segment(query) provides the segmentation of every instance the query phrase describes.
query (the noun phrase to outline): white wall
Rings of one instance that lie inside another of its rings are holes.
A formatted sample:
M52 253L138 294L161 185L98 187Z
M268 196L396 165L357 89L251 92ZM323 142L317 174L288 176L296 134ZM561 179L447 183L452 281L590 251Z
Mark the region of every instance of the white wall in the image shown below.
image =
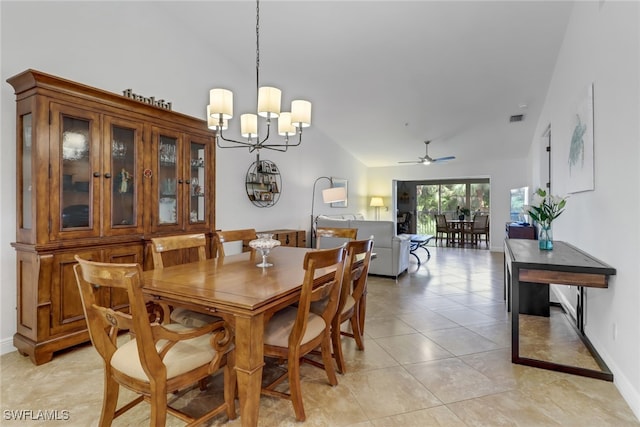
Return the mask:
M491 187L490 200L491 219L490 224L490 248L494 251L502 251L505 233L505 224L510 221L510 189L525 186L528 178L526 157L520 159L498 160L467 163L456 161L440 164L403 166L379 168L369 168L368 174L370 194L380 195L384 197L386 205L391 206L392 180L420 180L466 178L489 178ZM392 220L394 214L393 209L386 211L381 211L380 216L382 220Z
M30 68L116 93L131 87L136 93L172 101L174 111L204 118L204 107L208 101L208 91L215 83L214 78L224 78L226 85L237 92L236 111L249 110L251 106L243 107L241 99L254 100L255 76L252 70L238 70L213 55L184 29L178 29L157 3L144 2L0 2L1 26L0 114L2 154L0 161L0 204L0 269L3 281L0 290L0 352L13 351L12 337L16 329L16 254L9 244L15 240L15 97L6 79ZM337 146L317 125L306 129L302 146L285 153L264 152L261 158L275 161L282 174L282 193L279 202L273 208L258 208L249 202L244 187L245 173L256 157L243 149L217 150L217 194L216 227L224 229L250 227L258 229L281 228L309 229L313 181L320 176L334 176L349 179L349 208L331 208L322 204L320 190L329 186L325 180L318 183L315 207L316 213L365 212L367 168Z
M586 305L586 334L613 372L615 383L636 414L640 419L640 287L638 283L640 276L640 224L637 220L640 204L640 2L601 2L576 2L557 62L530 154L532 178L538 163L540 136L550 122L552 130L552 190L554 194L566 195L568 176L567 160L569 143L572 133L572 119L584 88L593 82L594 90L595 190L570 195L566 210L554 223L554 239L568 241L616 268L618 273L610 281L608 289L588 289ZM557 287L566 291L562 294L567 298L566 287Z

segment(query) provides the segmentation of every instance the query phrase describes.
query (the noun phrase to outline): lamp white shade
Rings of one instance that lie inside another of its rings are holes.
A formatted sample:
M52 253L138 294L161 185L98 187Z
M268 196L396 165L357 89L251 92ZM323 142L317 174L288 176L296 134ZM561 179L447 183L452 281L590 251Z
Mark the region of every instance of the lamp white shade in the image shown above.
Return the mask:
M291 112L281 112L278 121L278 131L279 135L284 136L292 136L296 134L296 127L292 125L291 120Z
M221 118L226 120L233 118L233 94L230 90L219 88L210 89L210 115L217 119Z
M381 197L372 197L370 203L370 207L384 207L383 200Z
M294 126L299 127L309 127L311 122L311 102L304 100L293 100L291 104L291 121Z
M274 87L259 87L258 98L258 116L276 118L279 116L281 108L281 90Z
M345 201L347 197L346 188L344 187L332 187L322 191L323 203L333 203Z
M207 112L207 118L208 128L214 130L219 130L219 119L215 118L211 115L210 110L211 106L207 104L206 108ZM228 127L228 120L224 119L223 121L222 130L226 130Z
M248 138L252 138L257 137L258 133L257 132L257 115L248 113L241 115L241 132L242 136Z

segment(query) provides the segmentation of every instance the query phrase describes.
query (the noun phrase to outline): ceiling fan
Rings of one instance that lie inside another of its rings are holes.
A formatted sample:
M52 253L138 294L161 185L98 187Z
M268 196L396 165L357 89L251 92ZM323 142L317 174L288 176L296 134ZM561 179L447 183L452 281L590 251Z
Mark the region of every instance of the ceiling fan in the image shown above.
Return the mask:
M418 160L414 161L401 161L397 163L401 163L422 164L427 165L433 163L445 161L455 159L455 156L450 156L435 158L430 157L428 154L428 146L431 141L424 141L425 145L425 157L418 157Z

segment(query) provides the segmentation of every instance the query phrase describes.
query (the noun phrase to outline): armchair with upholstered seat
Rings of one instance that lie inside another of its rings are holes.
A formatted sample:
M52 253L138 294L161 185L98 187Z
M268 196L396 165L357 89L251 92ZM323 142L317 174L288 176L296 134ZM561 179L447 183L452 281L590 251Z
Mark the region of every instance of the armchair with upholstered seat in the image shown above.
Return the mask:
M333 352L339 372L345 374L346 367L342 349L341 336L346 336L354 339L359 350L364 350L364 342L363 338L366 308L367 282L369 267L374 243L373 239L352 241L347 244L347 258L345 264L343 281L336 315L332 323L332 340ZM341 325L348 321L350 325L351 332L342 330Z
M77 264L74 269L89 333L92 343L104 361L104 396L99 425L103 427L110 426L113 420L144 400L151 404L150 427L165 426L167 412L194 425L200 424L226 411L228 419L236 418L234 398L236 379L233 364L233 339L231 330L224 320L198 328L189 328L179 324L160 325L158 319L150 320L142 290L142 267L138 264L99 263L85 260L76 255ZM222 367L224 372L224 402L206 413L196 418L182 411L170 407L167 398L168 394L183 390L217 372ZM118 311L102 305L104 289L124 289L128 294L129 312ZM136 398L117 409L120 385L138 394ZM119 332L129 330L133 338L119 337Z
M467 232L471 236L471 241L474 245L478 245L483 235L484 237L485 243L488 248L489 228L489 215L475 215L471 227Z
M455 241L458 230L450 226L444 214L435 214L436 224L436 240L435 244L438 245L438 238L442 243L443 235L446 240L446 244L447 246L451 244Z
M287 361L287 371L281 376L262 389L262 393L271 396L288 399L292 402L297 421L304 421L306 417L303 404L300 374L301 358L320 346L325 370L330 384L337 385L337 380L331 352L331 324L336 313L342 281L346 252L344 247L322 250L316 250L306 253L302 268L306 270L299 299L296 306L289 306L277 312L269 319L264 331L264 356ZM289 385L289 393L276 389L287 377ZM316 311L311 311L312 304L322 309ZM324 274L317 274L322 270Z
M206 238L204 234L189 234L185 235L181 235L151 238L152 257L154 265L154 269L161 269L167 266L180 264L188 262L201 261L206 260ZM182 307L175 307L171 312L170 317L171 321L187 326L197 327L216 322L220 320L220 317L214 316L208 314Z

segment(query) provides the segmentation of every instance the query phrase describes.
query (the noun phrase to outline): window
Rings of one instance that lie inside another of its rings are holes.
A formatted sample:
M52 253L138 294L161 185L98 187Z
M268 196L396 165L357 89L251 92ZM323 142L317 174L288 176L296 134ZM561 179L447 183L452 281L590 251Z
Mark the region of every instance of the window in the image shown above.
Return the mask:
M449 218L455 217L457 206L469 208L472 216L479 213L486 215L490 214L490 183L488 178L482 179L450 180L428 181L407 181L398 183L404 190L414 188L415 200L415 205L407 208L415 208L416 216L415 230L417 234L435 234L435 214L444 214ZM400 199L397 205L401 205Z

